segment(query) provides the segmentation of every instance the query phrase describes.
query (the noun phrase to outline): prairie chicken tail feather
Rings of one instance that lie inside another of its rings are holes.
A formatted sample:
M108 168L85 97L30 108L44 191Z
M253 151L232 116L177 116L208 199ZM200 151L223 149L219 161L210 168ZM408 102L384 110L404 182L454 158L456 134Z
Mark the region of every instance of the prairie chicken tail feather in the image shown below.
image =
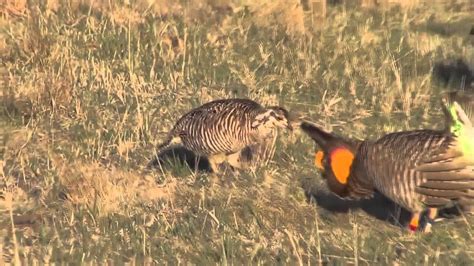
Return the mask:
M460 127L467 127L471 128L474 127L474 94L463 92L455 91L446 93L442 98L442 105L448 122L447 126L453 131L459 130Z
M443 110L447 118L446 131L451 134L453 139L447 148L433 155L418 166L416 170L421 172L425 181L417 189L418 193L432 198L434 197L452 200L453 199L468 198L474 187L474 95L463 92L450 92L443 96L442 101Z
M442 99L443 110L446 116L447 121L446 128L456 139L456 148L469 158L474 158L474 94L465 92L457 92L450 92L444 95ZM469 161L474 165L474 160L472 159Z

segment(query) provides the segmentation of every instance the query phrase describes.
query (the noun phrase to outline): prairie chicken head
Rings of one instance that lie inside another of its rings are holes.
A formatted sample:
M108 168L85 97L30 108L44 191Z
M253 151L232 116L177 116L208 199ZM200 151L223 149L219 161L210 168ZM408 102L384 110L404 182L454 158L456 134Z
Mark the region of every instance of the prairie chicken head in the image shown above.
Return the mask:
M273 107L268 107L264 109L258 114L255 117L252 123L252 128L260 129L267 128L275 128L273 127L285 128L289 130L293 130L292 123L294 119L292 115L290 115L289 111L282 107L276 106L271 106Z
M332 192L341 197L349 197L348 185L348 181L351 171L351 167L356 156L358 147L361 141L345 139L337 135L329 133L308 122L303 122L301 125L302 130L311 137L320 148L315 154L314 163L317 168L321 171L323 177L326 181L329 188Z

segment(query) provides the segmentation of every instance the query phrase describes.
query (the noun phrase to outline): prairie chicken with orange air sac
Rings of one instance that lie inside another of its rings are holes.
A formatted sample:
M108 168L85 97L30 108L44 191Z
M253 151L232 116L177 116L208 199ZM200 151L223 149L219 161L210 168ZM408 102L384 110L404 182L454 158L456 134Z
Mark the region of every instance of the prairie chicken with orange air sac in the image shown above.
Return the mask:
M446 118L446 126L444 130L419 130L393 133L386 135L375 141L367 140L350 140L324 131L311 123L305 122L301 124L302 130L312 138L322 150L317 152L315 158L315 164L321 170L330 190L341 197L358 199L372 196L373 192L377 190L413 214L409 226L413 232L419 227L420 214L429 207L429 222L425 228L425 232L430 230L432 220L436 217L438 208L443 208L456 201L462 204L474 203L474 96L460 93L449 93L444 96L442 103Z
M200 156L204 156L208 158L211 168L214 172L218 172L218 164L226 161L233 167L240 168L240 164L237 161L240 156L240 152L245 148L251 145L260 143L264 139L273 134L276 128L285 128L293 130L289 112L285 109L277 106L265 108L256 102L246 99L223 99L209 102L188 112L179 119L169 133L165 142L157 148L161 150L173 144L181 143L184 147Z

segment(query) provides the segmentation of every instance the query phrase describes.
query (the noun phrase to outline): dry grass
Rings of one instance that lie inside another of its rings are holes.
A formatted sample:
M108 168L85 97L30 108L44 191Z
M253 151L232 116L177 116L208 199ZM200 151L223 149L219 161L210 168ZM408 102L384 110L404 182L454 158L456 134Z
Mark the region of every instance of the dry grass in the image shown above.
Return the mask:
M298 130L269 141L264 160L273 158L258 169L253 167L237 176L228 173L215 179L205 171L197 171L176 158L167 158L154 169L147 165L158 156L154 149L179 116L192 107L217 98L249 97L267 105L280 104L305 115L338 133L358 138L375 137L390 131L440 126L442 119L437 97L443 86L432 79L431 70L439 60L463 57L472 65L473 43L467 35L474 22L469 1L431 5L412 5L408 8L382 3L383 8L362 8L351 3L325 5L327 16L321 20L314 18L315 6L295 1L79 1L59 1L5 1L0 4L0 37L1 133L0 210L1 263L21 260L24 264L62 262L116 262L221 264L294 264L350 263L359 264L471 264L474 259L472 217L456 217L436 224L432 235L410 235L392 220L403 214L383 199L364 202L344 202L330 195L312 164L313 143ZM396 1L407 5L411 1Z

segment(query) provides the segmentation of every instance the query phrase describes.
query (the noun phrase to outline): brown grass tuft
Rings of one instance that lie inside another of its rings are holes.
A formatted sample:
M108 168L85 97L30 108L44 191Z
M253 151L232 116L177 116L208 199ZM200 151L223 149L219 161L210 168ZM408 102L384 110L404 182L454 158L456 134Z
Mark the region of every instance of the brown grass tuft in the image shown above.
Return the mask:
M279 27L285 28L288 34L304 34L306 31L304 20L304 12L300 1L294 0L289 1L281 0L272 1L270 0L261 1L249 2L250 9L254 14L254 21L257 26L270 28Z
M115 8L112 11L107 13L110 17L112 21L113 21L119 25L126 27L128 27L128 25L132 25L134 26L140 24L144 22L144 19L142 15L138 11L131 8L127 6L119 6Z
M158 185L153 177L149 176L142 176L133 172L116 169L114 166L109 170L97 163L90 163L74 162L76 163L62 165L59 170L59 182L65 189L67 201L72 206L86 206L90 208L97 208L100 215L106 215L110 213L119 213L123 210L124 206L161 200L168 202L173 201L177 187L176 181L172 181L164 185Z

